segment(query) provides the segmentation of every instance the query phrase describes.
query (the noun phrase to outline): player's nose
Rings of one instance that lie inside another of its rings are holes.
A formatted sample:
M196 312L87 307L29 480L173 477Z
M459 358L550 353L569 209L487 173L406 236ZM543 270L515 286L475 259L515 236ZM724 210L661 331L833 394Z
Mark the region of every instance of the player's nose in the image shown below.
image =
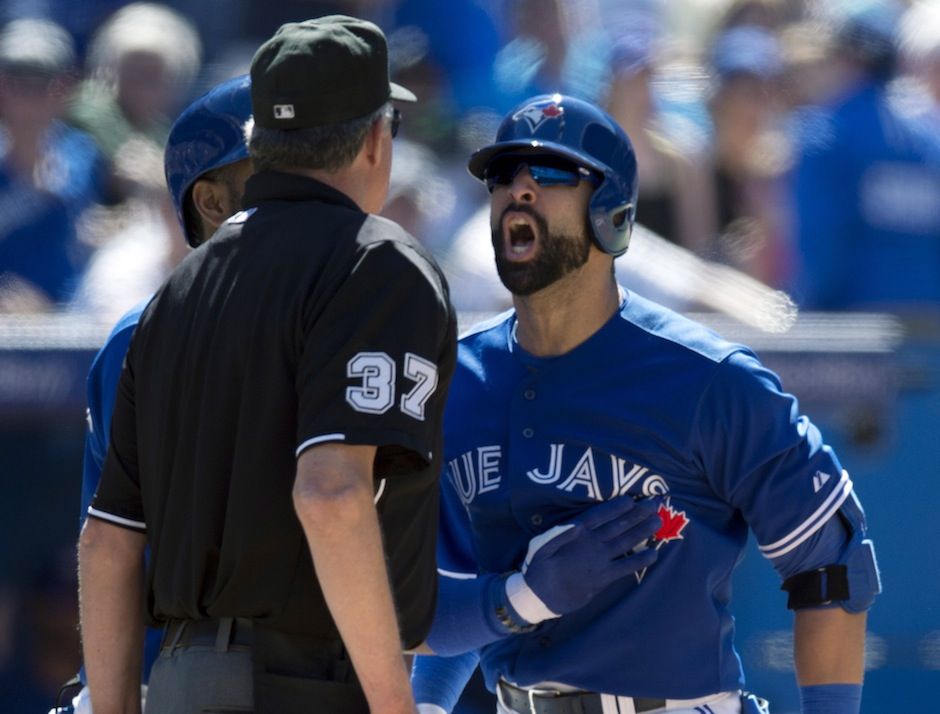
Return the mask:
M536 199L538 186L531 174L527 165L522 164L509 185L509 192L510 196L515 202L524 203L534 203Z

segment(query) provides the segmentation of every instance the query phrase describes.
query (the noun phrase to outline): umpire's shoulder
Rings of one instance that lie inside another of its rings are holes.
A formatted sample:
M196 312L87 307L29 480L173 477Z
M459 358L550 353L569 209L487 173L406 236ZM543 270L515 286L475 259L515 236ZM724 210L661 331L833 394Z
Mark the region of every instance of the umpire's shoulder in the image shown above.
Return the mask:
M386 218L372 214L368 214L358 233L357 242L364 247L377 243L390 242L407 246L426 256L427 252L419 241L398 224Z
M446 282L438 265L427 249L415 238L397 223L383 217L369 214L358 232L356 240L358 250L369 255L370 260L376 260L385 262L391 274L414 267L418 269L434 284L446 291Z

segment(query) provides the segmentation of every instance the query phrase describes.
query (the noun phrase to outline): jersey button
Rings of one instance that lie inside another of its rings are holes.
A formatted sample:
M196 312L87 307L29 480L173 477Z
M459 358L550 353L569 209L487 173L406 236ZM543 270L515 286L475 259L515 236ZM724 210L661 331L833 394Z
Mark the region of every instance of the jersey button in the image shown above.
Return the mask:
M535 514L530 517L530 521L534 526L538 526L542 524L543 519L540 514Z
M547 636L541 636L538 641L539 645L543 648L547 648L551 646L552 642L551 638Z
M527 427L522 430L522 435L526 438L532 438L534 435L534 429L530 428L531 427Z
M524 399L529 400L534 400L536 396L536 391L532 389L528 389L523 392Z

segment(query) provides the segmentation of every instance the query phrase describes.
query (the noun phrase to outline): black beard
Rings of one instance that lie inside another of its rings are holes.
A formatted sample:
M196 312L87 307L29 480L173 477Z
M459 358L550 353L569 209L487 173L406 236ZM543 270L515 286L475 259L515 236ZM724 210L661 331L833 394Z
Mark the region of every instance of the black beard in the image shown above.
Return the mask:
M510 205L504 210L496 227L492 229L492 240L498 273L502 283L514 295L527 296L545 288L586 263L590 254L591 243L587 230L580 236L549 232L546 220L527 205ZM536 257L523 263L510 262L505 256L505 243L503 239L503 218L508 211L525 213L532 217L537 226L541 242ZM586 222L586 229L590 229Z

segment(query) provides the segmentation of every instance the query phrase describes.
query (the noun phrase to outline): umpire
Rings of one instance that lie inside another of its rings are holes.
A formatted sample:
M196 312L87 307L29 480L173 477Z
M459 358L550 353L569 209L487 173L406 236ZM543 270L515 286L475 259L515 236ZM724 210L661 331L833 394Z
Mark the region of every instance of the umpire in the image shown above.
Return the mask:
M81 617L86 669L95 714L137 710L142 601L149 620L166 625L161 655L151 671L146 711L162 714L213 712L414 712L402 651L425 638L433 613L442 409L454 362L455 321L441 273L416 241L395 224L375 216L388 192L393 137L400 117L391 100L415 101L412 93L389 82L385 35L371 23L339 15L284 25L256 52L251 69L254 122L248 149L256 172L247 183L243 210L177 268L147 308L132 341L117 392L110 449L80 542ZM146 542L152 551L145 578L141 556Z

